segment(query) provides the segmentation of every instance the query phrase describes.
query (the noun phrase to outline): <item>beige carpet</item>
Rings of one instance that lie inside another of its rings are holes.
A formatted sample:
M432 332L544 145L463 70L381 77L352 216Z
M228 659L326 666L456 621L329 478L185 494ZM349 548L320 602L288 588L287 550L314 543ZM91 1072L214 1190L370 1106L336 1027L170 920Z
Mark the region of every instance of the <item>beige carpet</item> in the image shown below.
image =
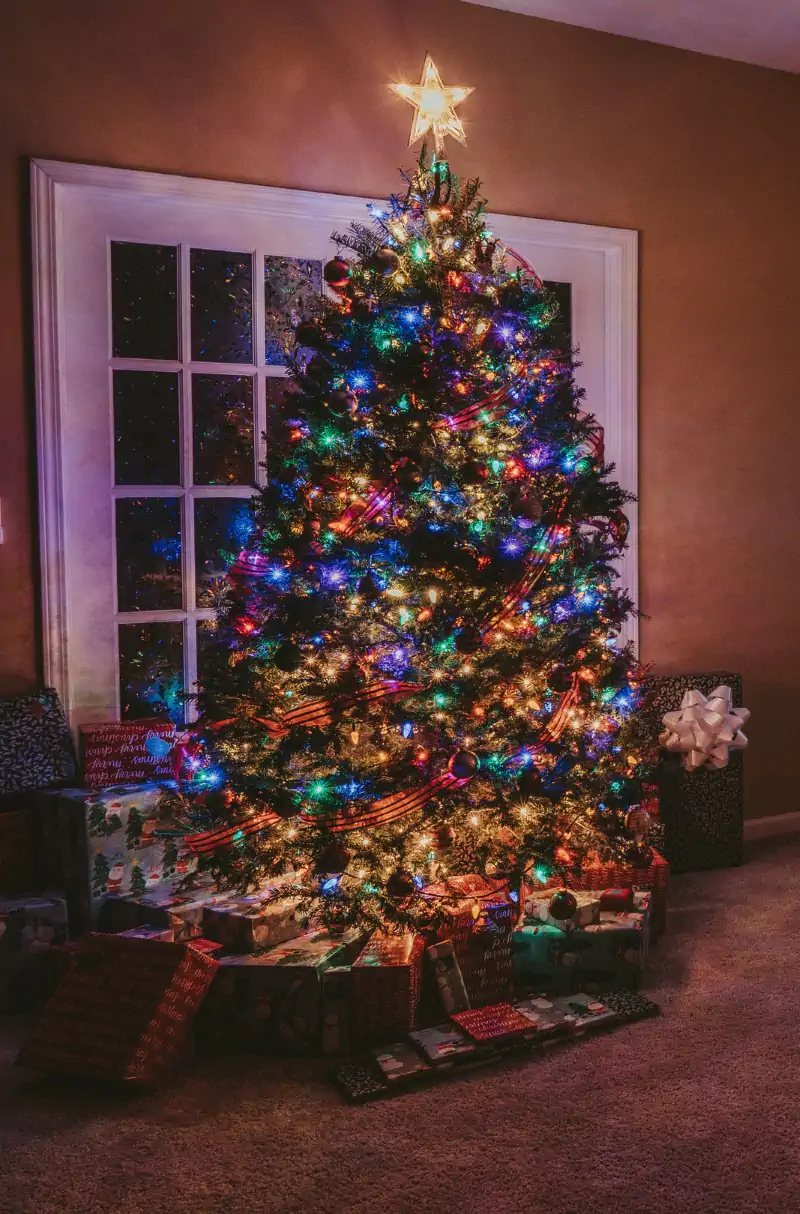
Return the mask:
M4 1214L273 1214L466 1214L481 1211L514 1214L785 1214L800 1210L800 1063L797 983L800 970L800 840L768 842L753 853L745 869L676 878L668 935L653 955L649 990L663 1004L663 1018L631 1026L538 1061L519 1062L359 1109L343 1105L318 1062L253 1058L199 1060L162 1095L114 1099L60 1088L10 1066L20 1029L0 1020L0 1211Z

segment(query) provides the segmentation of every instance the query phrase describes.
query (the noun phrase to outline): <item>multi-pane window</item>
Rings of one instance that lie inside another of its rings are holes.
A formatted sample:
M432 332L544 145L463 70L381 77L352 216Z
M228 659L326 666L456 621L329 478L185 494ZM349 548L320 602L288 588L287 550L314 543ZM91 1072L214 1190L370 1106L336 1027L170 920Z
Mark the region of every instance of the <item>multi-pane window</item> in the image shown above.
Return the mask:
M182 718L185 690L194 687L198 665L198 627L211 615L214 592L232 559L247 542L251 527L249 499L263 477L263 440L267 398L280 388L291 330L322 290L322 261L266 255L259 267L252 252L121 241L109 242L111 318L110 407L113 424L113 487L117 654L120 715L124 720L166 713Z

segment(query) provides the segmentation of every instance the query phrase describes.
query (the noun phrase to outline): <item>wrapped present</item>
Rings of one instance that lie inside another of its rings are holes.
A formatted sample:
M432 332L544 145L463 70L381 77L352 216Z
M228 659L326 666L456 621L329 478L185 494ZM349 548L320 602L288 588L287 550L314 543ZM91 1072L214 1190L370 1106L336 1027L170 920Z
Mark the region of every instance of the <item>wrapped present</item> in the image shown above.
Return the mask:
M431 1066L410 1043L402 1041L394 1044L373 1049L371 1055L379 1071L390 1087L407 1085L428 1078L431 1072Z
M532 1039L536 1031L529 1018L517 1011L510 1003L504 1002L498 1004L470 1010L454 1014L451 1020L478 1044L502 1044L514 1039Z
M0 889L6 893L21 893L39 886L42 871L39 861L38 830L38 816L32 806L23 803L21 799L14 798L12 803L0 806Z
M634 891L648 889L652 891L652 906L650 920L650 928L653 939L658 938L665 928L670 869L670 864L660 853L653 849L652 861L646 868L636 867L623 863L594 861L586 864L578 875L572 878L573 892L586 890L603 891L614 888L631 887ZM536 893L545 888L553 889L561 884L556 877L543 886L537 884Z
M214 977L218 963L183 944L92 934L82 943L18 1057L20 1064L45 1073L152 1086L170 1074L183 1056L190 1039L192 1020Z
M384 1079L370 1061L348 1062L337 1068L333 1074L334 1081L348 1102L358 1104L381 1098L390 1094L390 1089Z
M285 884L265 889L255 894L216 900L206 904L203 916L203 934L209 939L219 941L228 951L242 953L262 951L300 936L308 927L308 917L297 912L301 897L289 893L290 886Z
M176 727L171 721L160 718L155 719L120 723L85 725L80 728L83 779L88 789L99 790L115 786L173 780L172 748L176 739Z
M149 925L142 925L127 929L117 934L121 937L154 940L159 941L174 942L174 934L171 928L160 928Z
M392 935L376 932L353 964L352 975L352 1005L353 1039L359 1045L377 1043L405 1034L416 1028L420 1004L422 960L425 943L417 934Z
M51 992L57 973L57 959L54 955L67 939L68 919L65 898L56 893L22 895L14 898L0 897L0 1013L29 1011L38 1007Z
M344 1055L350 1053L351 1031L352 983L352 966L334 965L322 972L322 989L321 993L322 1009L322 1030L321 1043L322 1053L329 1056Z
M658 773L658 794L664 838L663 850L675 873L741 865L743 858L744 787L742 752L733 752L727 765L719 769L704 767L688 774L683 768L680 755L663 751ZM696 675L648 675L644 681L647 697L644 718L651 739L657 744L664 714L679 710L685 692L696 689L707 696L721 684L730 687L734 703L742 703L742 680L740 675L724 672Z
M470 1007L470 1003L462 973L451 941L443 941L428 947L427 952L436 985L438 997L445 1012L449 1015L455 1012L466 1010Z
M178 891L169 882L137 895L108 897L101 906L97 916L98 927L103 931L120 933L132 927L148 926L171 931L175 942L203 936L204 913L209 904L225 896L217 893L216 887L207 880L190 888Z
M73 927L79 933L96 924L99 909L107 895L141 894L170 881L176 887L196 868L196 860L184 848L174 823L163 803L163 785L147 784L111 788L95 793L79 790L68 790L39 797L43 854L48 857L47 883L65 888Z
M590 993L580 992L573 995L558 997L553 1000L554 1006L564 1013L566 1025L573 1036L581 1036L591 1032L613 1027L618 1021L617 1012Z
M528 989L562 995L585 990L593 992L625 987L634 988L640 984L647 956L649 938L650 892L644 891L636 894L635 910L623 912L601 911L597 922L567 933L549 924L523 925L514 932L512 942L517 982Z
M37 694L21 696L0 702L0 794L16 793L58 787L74 779L77 769L70 730L56 691L48 688Z
M478 1048L475 1042L461 1029L450 1023L419 1030L409 1033L409 1038L430 1063L440 1069L466 1065L474 1060Z
M518 914L517 908L507 897L507 883L497 880L489 880L478 875L451 876L446 881L429 886L425 892L428 898L440 900L445 909L444 920L436 932L437 940L450 942L466 988L470 1006L477 1007L510 999L513 995L513 970L510 939Z
M353 929L339 936L317 929L266 952L258 954L231 954L220 959L219 971L198 1018L197 1031L199 1041L209 1049L232 1052L261 1052L320 1053L322 1039L322 978L328 969L348 963L363 941L363 932Z
M518 1000L514 1005L515 1010L529 1020L535 1032L534 1041L539 1044L547 1044L564 1038L568 1031L565 1012L543 995Z
M209 940L203 937L189 937L186 942L193 948L208 955L216 957L223 952L223 945L215 941Z
M553 896L551 892L544 895L533 893L525 897L524 908L524 923L542 923L556 927L564 933L596 921L599 915L601 902L599 893L592 891L579 891L573 894L577 904L574 914L565 920L552 914L550 904Z

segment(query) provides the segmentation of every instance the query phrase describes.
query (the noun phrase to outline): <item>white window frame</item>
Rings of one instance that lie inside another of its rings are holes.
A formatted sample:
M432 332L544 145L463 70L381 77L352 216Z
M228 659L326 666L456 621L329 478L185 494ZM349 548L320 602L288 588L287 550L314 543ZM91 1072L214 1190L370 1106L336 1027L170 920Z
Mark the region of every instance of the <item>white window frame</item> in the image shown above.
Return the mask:
M69 664L63 437L67 416L64 346L65 301L62 268L62 219L66 191L128 191L133 203L137 195L212 208L257 212L278 218L326 220L332 230L346 228L353 219L364 221L368 199L36 159L31 162L33 281L39 514L44 673L47 684L56 687L74 724L85 720L73 697ZM587 388L587 410L601 399L607 458L616 464L616 477L626 489L637 492L637 335L638 237L635 231L504 215L490 215L492 232L533 264L543 278L559 278L547 266L587 252L599 255L598 270L583 297L573 296L573 335L586 361L575 377ZM638 597L638 516L635 502L626 509L630 520L629 547L620 561L621 582L635 601ZM639 646L636 617L629 621L622 638ZM254 367L255 376L264 374L263 360ZM592 333L588 345L581 335Z

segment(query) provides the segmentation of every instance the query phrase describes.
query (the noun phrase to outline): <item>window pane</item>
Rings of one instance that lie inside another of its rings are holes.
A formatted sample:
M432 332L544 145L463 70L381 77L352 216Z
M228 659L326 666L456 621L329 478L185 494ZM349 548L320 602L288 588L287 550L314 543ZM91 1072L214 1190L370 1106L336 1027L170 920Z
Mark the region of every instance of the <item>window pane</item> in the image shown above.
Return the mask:
M178 359L177 249L172 246L120 242L111 242L112 317L112 347L114 356L174 360Z
M252 343L252 258L250 254L197 249L192 249L190 255L191 277L191 343L193 360L248 363L253 362Z
M572 336L572 284L568 282L561 282L549 281L544 283L545 287L555 296L559 306L559 314L552 324L549 331L549 339L552 343L554 348L567 360L571 359L573 341Z
M312 312L322 291L322 261L274 256L265 256L265 364L270 365L281 365L287 362L287 344L294 328L300 319Z
M115 479L116 485L135 484L180 484L180 443L178 374L169 372L115 371L113 379L114 387Z
M252 484L255 479L253 378L248 376L193 375L192 380L192 403L194 438L194 484Z
M249 499L195 498L195 517L196 586L198 607L212 607L215 590L219 589L229 566L245 545L253 529L252 513Z
M183 681L183 625L179 622L156 622L151 623L119 625L119 663L121 715L123 720L155 716L167 716L179 723L184 720Z
M116 511L118 611L172 609L182 607L181 578L181 534L180 501L176 498L117 499Z

